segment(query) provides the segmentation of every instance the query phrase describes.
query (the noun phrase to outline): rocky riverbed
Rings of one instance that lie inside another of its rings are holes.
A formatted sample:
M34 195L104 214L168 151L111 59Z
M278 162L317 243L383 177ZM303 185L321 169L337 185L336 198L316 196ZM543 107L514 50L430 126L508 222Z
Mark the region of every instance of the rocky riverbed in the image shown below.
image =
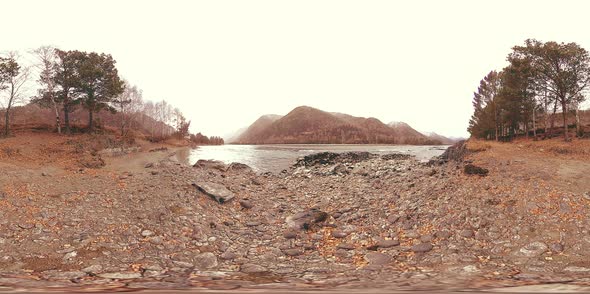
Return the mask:
M464 290L543 283L564 283L584 285L590 282L590 237L588 233L588 193L558 188L550 184L554 175L548 171L526 169L527 161L498 160L490 150L465 155L463 151L453 158L425 163L401 154L377 155L366 153L323 153L302 158L290 169L277 174L259 174L242 164L225 165L218 162L202 161L193 166L182 165L170 154L153 161L141 162L141 167L122 169L83 169L63 172L4 175L0 192L0 285L10 288L40 288L89 290L140 289L346 289L374 288L404 290ZM473 175L465 173L467 164L490 171Z

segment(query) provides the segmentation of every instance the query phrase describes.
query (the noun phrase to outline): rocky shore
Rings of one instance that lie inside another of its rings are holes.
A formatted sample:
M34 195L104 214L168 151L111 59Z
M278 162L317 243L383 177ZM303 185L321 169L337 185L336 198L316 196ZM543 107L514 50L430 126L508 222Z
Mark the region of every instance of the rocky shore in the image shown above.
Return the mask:
M32 173L29 177L4 175L0 192L0 284L8 289L34 289L39 288L91 290L136 289L348 289L373 288L403 290L452 290L479 289L545 283L565 283L582 287L590 282L590 243L588 215L589 194L553 185L555 174L541 169L527 169L528 161L512 159L498 160L492 149L476 152L460 151L426 163L398 153L380 156L368 153L325 153L308 156L297 161L291 169L278 174L257 174L245 165L204 161L188 166L175 161L173 156L163 156L161 160L142 162L140 167L124 170L86 169L65 173ZM489 171L484 174L469 175L469 165Z

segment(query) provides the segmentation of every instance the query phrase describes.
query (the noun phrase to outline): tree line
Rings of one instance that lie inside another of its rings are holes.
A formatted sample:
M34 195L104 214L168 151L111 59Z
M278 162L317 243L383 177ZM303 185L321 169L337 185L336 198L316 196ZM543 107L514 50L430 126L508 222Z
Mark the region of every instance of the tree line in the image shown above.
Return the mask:
M544 42L533 39L527 39L523 45L514 46L507 58L509 65L500 71L491 71L482 79L472 101L474 112L470 120L468 130L472 137L494 140L509 140L518 135L531 136L537 137L537 133L543 133L545 137L551 137L555 131L555 118L560 109L563 122L565 141L570 140L568 129L568 117L575 116L576 136L583 136L584 132L583 127L580 123L580 106L586 99L586 94L590 81L590 57L587 50L575 43Z
M4 136L10 135L12 110L16 106L31 103L50 109L55 116L55 132L69 134L73 132L70 116L74 110L83 109L88 113L86 131L93 132L96 126L96 113L107 111L116 115L120 135L127 136L131 130L138 130L148 135L150 140L160 140L175 135L181 138L190 138L190 123L179 109L172 106L164 100L156 102L144 100L142 90L121 78L116 67L116 62L110 54L74 50L66 51L48 46L44 46L30 52L34 60L32 65L27 66L19 52L9 52L0 56L0 108L4 113L4 128L2 132ZM35 81L38 86L36 92L32 94L30 85ZM37 80L32 80L33 73L38 74ZM199 140L204 141L202 137L207 137L200 134ZM214 140L206 139L219 143L218 137Z

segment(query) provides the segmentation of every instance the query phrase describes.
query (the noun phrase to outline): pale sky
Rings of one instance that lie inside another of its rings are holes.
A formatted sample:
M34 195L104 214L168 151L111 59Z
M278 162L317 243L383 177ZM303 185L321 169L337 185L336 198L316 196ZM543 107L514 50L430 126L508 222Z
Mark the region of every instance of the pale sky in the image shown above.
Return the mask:
M544 41L575 42L590 50L590 1L342 1L279 1L219 1L121 1L32 1L1 1L0 29L1 33L0 51L15 50L25 51L44 45L52 45L64 50L79 50L109 53L116 59L120 75L143 90L145 98L156 101L163 99L180 108L192 122L192 131L200 131L207 135L225 135L250 124L263 114L285 114L297 106L306 105L329 111L379 119L384 122L403 121L421 131L432 131L449 136L467 136L466 128L472 111L471 98L481 79L491 70L506 66L505 59L513 46L522 44L528 37Z

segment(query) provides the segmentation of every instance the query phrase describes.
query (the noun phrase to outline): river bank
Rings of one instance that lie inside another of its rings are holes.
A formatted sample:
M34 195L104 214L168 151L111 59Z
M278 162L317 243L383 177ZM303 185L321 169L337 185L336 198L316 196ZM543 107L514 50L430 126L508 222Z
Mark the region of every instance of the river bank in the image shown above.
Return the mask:
M301 161L286 172L277 174L257 173L242 165L203 164L193 167L176 160L176 149L155 148L141 152L102 158L106 165L101 168L66 168L63 161L25 162L14 157L3 161L0 179L0 284L8 288L121 289L359 289L368 287L401 290L459 290L558 282L579 285L588 284L589 262L588 209L590 185L583 147L567 153L538 142L508 144L472 142L468 148L472 151L461 161L423 163L408 156L359 154L337 156L327 154ZM196 188L212 182L229 191L234 198L222 204ZM487 169L487 176L466 175L463 168L469 163Z

